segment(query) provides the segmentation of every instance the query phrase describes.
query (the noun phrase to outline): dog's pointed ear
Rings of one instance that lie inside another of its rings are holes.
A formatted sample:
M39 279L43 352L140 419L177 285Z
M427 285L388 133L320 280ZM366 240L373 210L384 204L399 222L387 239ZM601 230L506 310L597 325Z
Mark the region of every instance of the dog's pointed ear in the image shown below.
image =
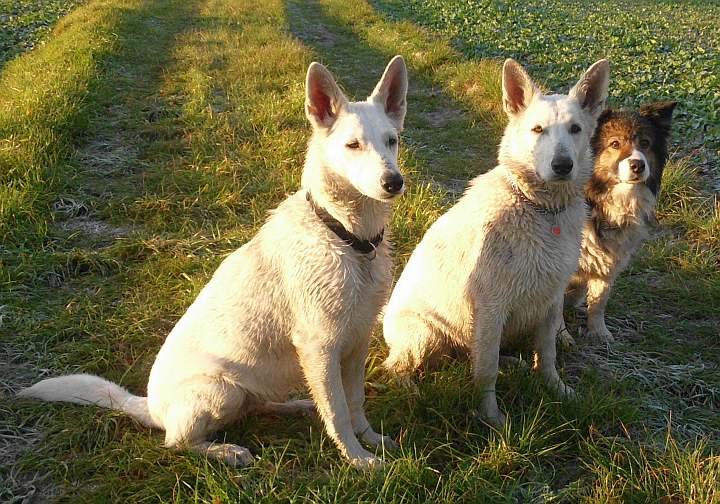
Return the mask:
M597 119L603 110L608 95L609 79L609 63L607 59L601 59L588 68L588 69L569 93L569 96L576 98L582 107Z
M407 99L408 81L406 65L402 56L396 55L388 64L381 78L369 98L369 100L381 104L384 108L386 114L398 131L402 131L407 108Z
M512 59L508 59L504 62L502 74L503 106L506 114L511 117L520 113L525 110L532 100L533 96L540 93L539 89L534 83L526 71L519 63Z
M328 129L333 125L337 118L340 111L347 103L347 99L338 86L330 72L321 63L313 62L308 69L306 79L306 94L305 107L306 115L315 129Z
M641 105L639 110L640 115L652 121L657 125L665 132L669 132L671 125L673 112L677 104L675 101L662 101L660 102L654 102Z

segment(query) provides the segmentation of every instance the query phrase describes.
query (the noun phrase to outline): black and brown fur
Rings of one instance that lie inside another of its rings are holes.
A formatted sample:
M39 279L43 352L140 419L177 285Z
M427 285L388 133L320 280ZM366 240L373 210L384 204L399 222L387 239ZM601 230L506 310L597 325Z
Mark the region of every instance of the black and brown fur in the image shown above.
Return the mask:
M638 248L649 235L650 229L655 222L655 209L664 167L668 158L667 145L671 127L672 114L677 102L654 102L641 106L639 110L624 110L606 109L600 117L592 142L595 158L594 174L585 189L591 215L584 228L579 269L570 282L566 295L566 303L575 305L586 299L588 308L587 335L607 342L614 339L605 324L605 309L614 280L625 268ZM634 168L625 170L633 176L636 158L630 164L628 159L633 152L640 152L647 162L647 170L637 179L621 180L620 166L623 161Z

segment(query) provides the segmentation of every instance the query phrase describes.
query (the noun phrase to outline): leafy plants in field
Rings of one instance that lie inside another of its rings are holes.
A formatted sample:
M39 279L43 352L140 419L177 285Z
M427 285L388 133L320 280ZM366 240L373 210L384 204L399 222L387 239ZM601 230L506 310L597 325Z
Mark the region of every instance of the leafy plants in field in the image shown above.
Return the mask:
M50 29L58 19L79 4L80 0L0 0L0 66L19 53L33 48Z
M612 63L611 102L616 105L635 105L655 99L675 99L681 103L676 115L680 147L687 152L699 147L708 147L716 157L720 146L720 4L710 1L683 2L682 6L674 2L604 0L572 2L557 0L380 0L375 3L391 16L407 18L446 33L453 38L457 48L469 57L517 58L537 75L544 77L547 86L554 89L567 85L567 76L578 74L590 63L601 57L608 57Z

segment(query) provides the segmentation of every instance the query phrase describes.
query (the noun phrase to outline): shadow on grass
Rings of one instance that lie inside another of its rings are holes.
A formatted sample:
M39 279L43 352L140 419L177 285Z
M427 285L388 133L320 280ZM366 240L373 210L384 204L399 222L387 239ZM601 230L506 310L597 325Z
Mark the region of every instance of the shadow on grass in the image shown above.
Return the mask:
M444 189L457 197L462 191L466 181L492 168L496 160L496 148L500 132L495 124L485 123L484 119L464 104L453 99L436 83L414 71L412 63L406 54L409 72L408 111L403 139L413 150L413 155L419 162L421 173L427 178L440 182ZM368 93L355 97L361 99L370 94L389 60L401 51L390 48L386 50L373 48L358 31L349 26L347 21L334 16L317 1L302 2L291 0L285 2L291 33L314 51L336 77L354 92Z

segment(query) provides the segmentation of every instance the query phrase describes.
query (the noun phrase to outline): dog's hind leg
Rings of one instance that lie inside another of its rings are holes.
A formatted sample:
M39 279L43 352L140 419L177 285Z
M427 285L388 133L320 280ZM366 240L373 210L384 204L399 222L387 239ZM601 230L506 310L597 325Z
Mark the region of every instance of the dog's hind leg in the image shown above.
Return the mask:
M389 347L389 354L383 364L384 367L397 375L404 381L409 381L409 376L421 365L425 362L427 358L442 346L443 342L441 337L420 317L416 314L411 312L401 313L386 317L383 326L384 338Z
M356 348L348 355L343 358L341 364L342 380L349 408L354 432L366 443L375 448L394 449L398 445L388 436L382 435L374 431L366 417L364 410L365 392L365 363L368 351L369 333L365 342L357 344Z
M271 401L260 403L252 408L252 413L276 415L309 415L316 414L317 412L315 404L311 399L302 399L298 400L291 400L284 402L273 402Z
M585 299L587 288L586 282L579 274L575 274L570 281L565 291L564 300L564 306L567 307L578 308Z
M221 460L233 466L244 466L253 462L254 458L248 448L228 443L218 443L207 441L209 435L241 416L241 408L245 403L246 393L238 386L218 380L200 378L189 384L180 384L181 392L172 404L168 405L163 422L166 433L165 446L179 450L186 449L204 456Z
M562 397L571 398L576 395L573 389L565 384L560 377L556 368L556 358L557 354L556 345L556 340L561 332L565 330L565 327L562 310L562 297L559 297L549 310L547 314L538 326L535 342L535 361L534 370L540 373L549 387Z

